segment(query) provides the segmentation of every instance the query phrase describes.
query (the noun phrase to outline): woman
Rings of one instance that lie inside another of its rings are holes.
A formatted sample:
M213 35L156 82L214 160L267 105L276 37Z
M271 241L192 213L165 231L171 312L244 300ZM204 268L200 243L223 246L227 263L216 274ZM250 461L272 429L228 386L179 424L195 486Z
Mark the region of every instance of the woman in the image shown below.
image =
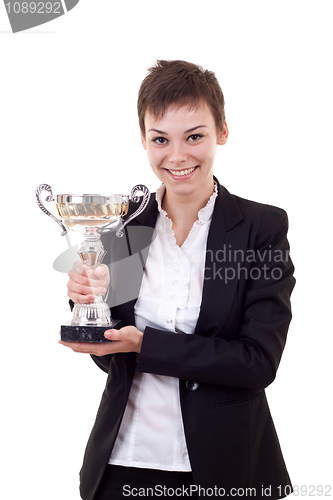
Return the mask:
M89 352L100 368L108 373L106 386L86 451L81 474L81 495L84 500L101 500L138 496L165 497L176 496L208 497L231 496L237 498L247 496L278 498L291 493L291 486L263 389L274 380L284 347L291 314L290 295L295 283L286 235L288 225L286 213L278 208L253 202L232 195L212 176L216 147L227 143L228 129L224 114L224 97L214 74L185 61L158 61L141 85L137 102L142 141L152 169L162 184L144 212L128 226L126 238L119 239L110 234L111 274L110 298L113 317L122 320L122 328L106 332L105 337L114 341L103 345L62 343L77 352ZM102 266L95 271L71 272L68 284L68 295L73 302L89 301L94 294L106 293L109 282L109 268ZM121 301L118 293L125 288Z

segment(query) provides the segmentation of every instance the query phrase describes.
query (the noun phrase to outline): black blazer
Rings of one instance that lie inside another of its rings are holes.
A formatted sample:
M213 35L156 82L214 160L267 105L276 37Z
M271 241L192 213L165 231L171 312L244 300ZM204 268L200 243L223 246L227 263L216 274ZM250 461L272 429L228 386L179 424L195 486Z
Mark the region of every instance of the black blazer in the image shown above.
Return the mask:
M262 492L262 487L270 489L270 499L283 497L290 492L290 482L267 402L264 389L274 380L284 347L291 317L290 296L295 283L287 238L288 221L286 213L282 209L249 201L231 194L220 184L207 241L205 276L201 309L194 334L175 333L147 327L144 334L138 369L142 371L179 378L180 401L188 451L195 483L203 488L224 488L234 498L244 498L245 492L235 495L233 488L255 488L251 494L257 498L268 498ZM92 356L97 365L108 374L106 385L94 425L88 442L80 475L81 479L80 489L83 500L92 500L105 470L125 409L136 365L136 353L121 353L102 357ZM110 303L113 317L121 319L122 326L134 324L134 309L158 212L154 195L143 214L131 222L123 238L116 238L114 232L109 235L105 244L110 247L111 284Z

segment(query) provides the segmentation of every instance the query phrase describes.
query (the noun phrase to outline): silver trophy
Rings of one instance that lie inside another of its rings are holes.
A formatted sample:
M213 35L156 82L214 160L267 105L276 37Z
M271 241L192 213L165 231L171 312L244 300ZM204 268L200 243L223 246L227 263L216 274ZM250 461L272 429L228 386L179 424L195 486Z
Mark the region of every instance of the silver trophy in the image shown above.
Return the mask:
M101 235L107 231L116 231L116 236L122 237L124 227L133 219L143 212L150 200L150 191L143 185L136 185L131 191L131 195L114 194L107 196L103 196L96 194L89 194L79 195L67 194L53 195L51 187L46 184L40 184L36 190L36 200L40 209L59 224L62 230L62 236L66 235L68 229L83 233L83 240L78 253L82 262L89 267L94 269L100 265L106 253L101 240ZM86 303L75 303L72 320L67 324L61 326L61 339L65 341L80 342L108 342L103 333L108 329L119 326L120 321L111 318L110 308L101 296L96 296L92 302ZM40 196L43 191L49 192L46 198L46 202L55 202L58 213L61 219L57 218L46 209ZM130 201L137 203L142 199L138 209L124 221L128 211ZM141 191L141 197L137 196Z

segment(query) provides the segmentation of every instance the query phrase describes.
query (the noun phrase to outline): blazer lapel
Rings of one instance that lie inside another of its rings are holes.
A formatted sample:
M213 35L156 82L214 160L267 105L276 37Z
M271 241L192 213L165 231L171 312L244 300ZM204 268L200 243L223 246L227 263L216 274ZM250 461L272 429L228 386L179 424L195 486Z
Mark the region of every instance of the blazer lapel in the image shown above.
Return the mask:
M230 256L230 248L234 247L235 241L233 230L244 218L233 196L222 186L218 183L218 196L216 200L207 242L203 294L200 312L195 331L194 333L204 336L210 336L221 331L221 318L226 319L232 303L237 287L238 279L227 279L237 275L237 263ZM213 298L215 294L219 295L218 311L212 305L216 302Z

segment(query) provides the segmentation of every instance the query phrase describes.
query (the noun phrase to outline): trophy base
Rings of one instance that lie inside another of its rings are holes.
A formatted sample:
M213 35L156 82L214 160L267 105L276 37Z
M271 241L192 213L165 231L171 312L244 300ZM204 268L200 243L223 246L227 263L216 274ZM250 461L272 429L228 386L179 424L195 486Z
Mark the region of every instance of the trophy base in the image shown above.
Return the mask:
M111 324L107 326L93 326L89 325L85 326L77 326L69 324L61 325L61 340L67 342L89 342L93 343L108 342L112 342L112 340L107 339L103 336L105 331L116 327L120 328L120 320L111 320Z

